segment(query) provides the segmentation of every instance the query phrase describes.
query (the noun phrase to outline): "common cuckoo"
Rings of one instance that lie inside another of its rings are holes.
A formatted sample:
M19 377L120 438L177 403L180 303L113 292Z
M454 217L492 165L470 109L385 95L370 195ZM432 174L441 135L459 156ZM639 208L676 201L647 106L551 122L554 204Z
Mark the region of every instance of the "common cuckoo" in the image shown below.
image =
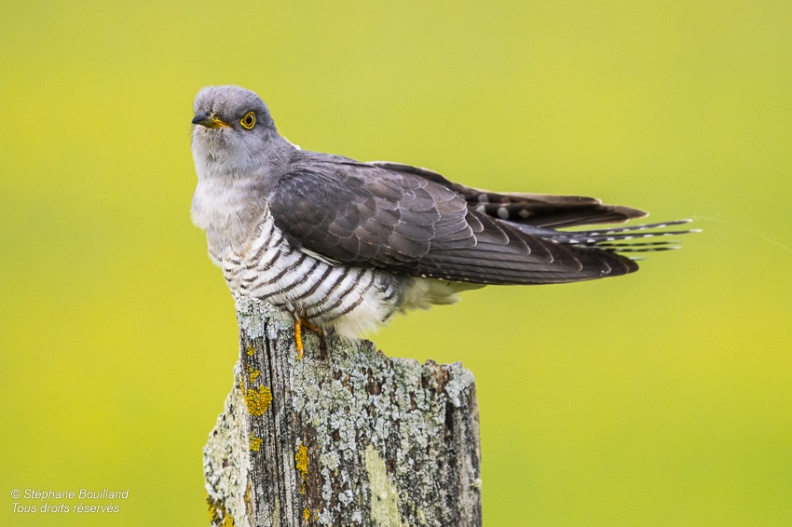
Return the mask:
M647 215L639 209L604 204L596 198L522 193L498 193L464 186L428 169L390 162L360 162L346 157L302 150L279 135L266 104L254 93L233 85L202 88L194 103L192 147L198 182L192 203L193 223L206 230L210 258L221 268L234 297L255 297L291 312L296 321L334 330L350 338L379 328L396 313L456 302L458 292L491 284L553 284L619 276L638 270L636 262L620 253L673 248L672 242L642 239L689 232L667 228L690 220L591 230L564 231L559 229L587 225L617 223Z

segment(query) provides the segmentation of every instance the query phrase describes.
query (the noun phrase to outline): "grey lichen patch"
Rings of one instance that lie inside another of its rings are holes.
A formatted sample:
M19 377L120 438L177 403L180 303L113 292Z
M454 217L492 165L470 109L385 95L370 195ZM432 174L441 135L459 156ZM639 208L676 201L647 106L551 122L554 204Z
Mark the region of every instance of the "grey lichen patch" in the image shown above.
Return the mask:
M269 329L267 337L272 340L276 339L278 331L286 328L293 324L293 319L287 312L277 309L270 305L249 297L239 297L235 303L238 321L241 330L245 332L248 337L252 339L260 338L265 336L265 331ZM265 324L268 320L272 324Z
M249 526L244 499L247 488L250 465L248 454L249 442L249 430L244 410L245 404L241 391L238 387L242 377L242 368L238 362L234 370L234 387L226 400L224 412L220 415L204 450L204 469L206 480L206 489L212 501L222 503L224 511L233 518L234 525L241 527Z
M397 491L383 501L381 493L388 469L394 486L405 496L403 509L411 512L411 523L423 524L441 521L440 511L436 509L426 511L417 506L429 497L446 493L436 475L437 460L452 455L445 440L448 407L459 408L474 382L473 376L459 364L444 367L432 362L423 365L411 359L389 359L367 342L352 345L340 339L327 337L328 359L319 358L313 353L306 353L302 361L295 363L291 385L295 390L294 403L302 422L312 428L319 448L320 472L322 476L321 498L328 505L319 523L335 523L358 503L367 508L375 507L380 519L388 516L383 511L398 508ZM375 473L378 490L367 492L358 485L348 489L345 482L356 480L355 468L363 463L383 470ZM465 476L472 480L479 476L476 472Z
M448 396L451 403L456 407L461 407L461 396L464 391L471 389L475 381L472 373L462 367L461 363L455 363L450 365L449 379L445 386L445 391Z
M402 523L398 505L398 490L389 477L385 462L370 443L365 450L365 465L368 476L369 486L371 495L370 500L370 509L371 519L376 527L402 527Z

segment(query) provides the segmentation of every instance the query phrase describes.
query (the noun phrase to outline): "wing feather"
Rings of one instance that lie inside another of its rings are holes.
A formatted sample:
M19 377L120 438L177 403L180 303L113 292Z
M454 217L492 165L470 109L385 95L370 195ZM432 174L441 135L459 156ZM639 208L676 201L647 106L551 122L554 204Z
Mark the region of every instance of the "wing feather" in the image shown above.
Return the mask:
M486 190L469 187L450 181L440 174L424 168L390 162L372 162L371 165L402 173L417 175L445 186L463 196L468 203L476 206L478 210L490 216L518 223L540 227L559 228L593 224L618 223L627 221L631 219L644 217L648 214L641 210L628 207L603 204L600 199L589 197L523 193L497 193Z

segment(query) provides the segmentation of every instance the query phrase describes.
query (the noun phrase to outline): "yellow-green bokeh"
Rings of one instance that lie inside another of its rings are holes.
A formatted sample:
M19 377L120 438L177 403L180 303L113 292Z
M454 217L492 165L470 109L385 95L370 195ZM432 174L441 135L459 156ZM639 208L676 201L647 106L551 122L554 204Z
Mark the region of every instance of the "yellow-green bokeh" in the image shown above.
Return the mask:
M255 90L267 100L280 131L303 148L424 165L470 185L501 190L584 194L651 210L657 220L693 216L705 233L686 237L682 252L651 255L637 275L599 282L538 288L491 288L467 294L462 304L400 319L374 340L390 355L463 362L477 377L482 426L485 525L791 525L792 510L792 4L784 1L673 1L665 2L399 2L292 2L5 2L0 20L0 281L0 416L0 525L206 525L200 450L230 388L237 343L232 302L220 275L206 257L204 235L189 223L189 205L195 181L189 147L192 97L203 84L236 83ZM131 489L118 515L12 514L11 489L80 489Z

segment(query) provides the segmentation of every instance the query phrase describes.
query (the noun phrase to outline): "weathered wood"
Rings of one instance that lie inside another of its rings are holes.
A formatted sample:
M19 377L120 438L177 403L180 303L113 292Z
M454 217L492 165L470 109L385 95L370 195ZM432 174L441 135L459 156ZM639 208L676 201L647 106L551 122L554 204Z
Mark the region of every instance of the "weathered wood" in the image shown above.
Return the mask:
M305 356L299 361L294 346L294 324L290 316L258 301L244 300L237 303L241 354L234 370L234 385L204 451L204 466L212 526L244 527L337 525L352 526L481 526L481 494L478 410L473 376L458 363L447 365L403 359L388 359L368 341L346 341L330 335L323 338L304 330Z

